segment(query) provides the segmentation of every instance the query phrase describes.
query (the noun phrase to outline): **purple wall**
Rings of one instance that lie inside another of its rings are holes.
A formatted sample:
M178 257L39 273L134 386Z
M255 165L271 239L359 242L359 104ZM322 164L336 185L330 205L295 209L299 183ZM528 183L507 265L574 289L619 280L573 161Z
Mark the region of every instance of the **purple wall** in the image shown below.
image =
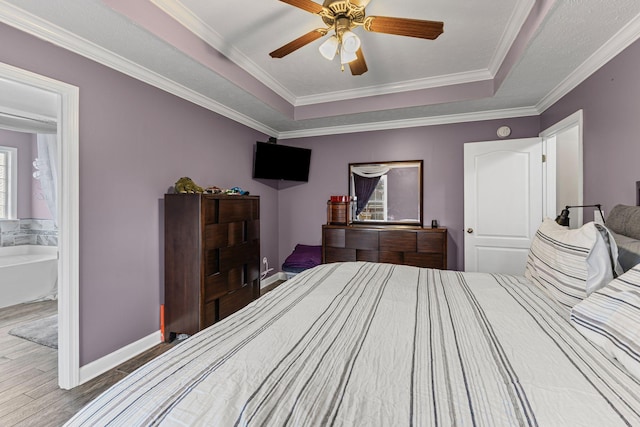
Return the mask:
M640 135L640 97L637 73L640 63L640 46L638 42L541 116L287 140L282 143L313 149L309 182L277 190L251 179L251 161L254 140L265 140L267 136L96 63L0 24L0 39L12 42L0 44L0 61L80 87L80 332L81 362L82 366L158 330L158 310L163 298L162 198L167 189L181 176L191 176L198 184L225 187L239 186L261 196L261 253L269 258L271 266L277 269L296 244L321 244L321 225L326 222L326 202L331 194L347 194L347 167L350 162L424 159L424 220L428 225L433 218L449 229L449 268L463 269L463 143L496 139L496 129L503 124L513 128L512 138L536 136L543 129L581 108L585 109L585 202L602 202L608 210L615 203L634 203L634 182L640 179L637 162L640 146L635 139Z
M158 330L159 306L163 298L162 202L164 193L180 176L189 176L202 185L215 185L225 188L239 186L261 196L262 254L277 260L277 191L251 179L253 143L257 140L267 140L265 135L108 68L25 34L5 25L0 25L0 40L12 42L0 43L0 61L77 86L80 90L80 359L82 366Z
M496 139L496 129L503 124L512 127L512 138L519 138L537 136L539 132L539 117L486 121L339 135L283 140L282 144L299 146L312 149L309 183L279 191L279 252L281 262L291 252L297 243L316 245L321 244L321 227L326 221L326 202L332 194L348 194L348 164L356 162L373 162L403 160L424 160L424 221L428 226L433 218L449 230L448 263L450 269L463 270L463 143Z
M17 217L25 219L34 217L32 210L32 174L33 170L32 163L35 157L35 138L34 134L0 129L0 145L4 146L17 148L18 166L18 185L17 189L18 193L17 200Z
M605 215L617 204L636 205L635 182L640 180L640 168L638 164L640 157L640 41L636 41L541 115L541 128L545 129L580 109L584 111L584 133L583 137L584 165L584 204L602 203Z

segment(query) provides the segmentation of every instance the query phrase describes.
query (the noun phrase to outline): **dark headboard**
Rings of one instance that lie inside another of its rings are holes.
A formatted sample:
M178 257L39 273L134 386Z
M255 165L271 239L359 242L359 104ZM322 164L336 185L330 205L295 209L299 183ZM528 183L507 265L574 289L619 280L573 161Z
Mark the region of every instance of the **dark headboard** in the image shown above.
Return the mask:
M640 206L640 181L636 181L636 206Z

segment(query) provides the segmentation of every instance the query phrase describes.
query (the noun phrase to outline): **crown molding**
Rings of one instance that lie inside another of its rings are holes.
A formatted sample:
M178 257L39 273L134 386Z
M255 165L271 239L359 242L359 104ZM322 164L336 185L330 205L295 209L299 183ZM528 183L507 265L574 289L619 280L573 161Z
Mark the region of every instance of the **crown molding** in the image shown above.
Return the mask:
M296 99L295 95L257 65L239 50L225 42L219 34L194 14L178 0L150 0L153 4L182 25L191 32L221 53L238 66L243 69L292 105L295 103Z
M494 76L490 74L488 70L477 70L468 72L452 74L441 76L387 84L367 87L358 89L330 92L317 95L302 96L296 98L295 106L300 106L342 101L373 96L384 95L442 87L488 80L493 79Z
M0 21L29 34L116 70L237 122L257 131L283 139L380 130L424 126L537 115L543 112L619 53L640 37L640 15L635 17L612 38L537 104L531 107L483 112L380 122L363 124L279 132L268 126L139 65L127 59L10 4L5 2L0 2ZM455 78L473 79L480 75L485 77L490 74L489 69L455 76L450 79L430 79L406 83L407 90L416 90L421 84L440 85L453 84ZM372 94L380 95L379 87L371 87ZM313 98L304 97L298 100L303 105ZM339 92L329 96L344 96L345 92Z
M552 90L536 104L536 109L542 113L566 95L612 59L640 37L640 15L638 15L622 28L607 42L582 63L579 67Z
M506 56L513 45L515 40L517 39L522 28L533 8L536 0L529 0L528 2L520 1L509 18L507 27L500 40L498 46L489 62L488 71L493 78L496 74L504 61Z
M218 102L213 100L127 59L53 24L5 2L0 2L0 21L31 35L94 61L158 88L256 130L271 135L278 133L273 129Z
M299 96L297 97L270 75L264 71L239 50L233 47L229 47L218 33L210 27L178 0L150 0L153 4L177 21L195 35L217 50L290 103L295 106L308 105L345 100L410 91L488 80L495 77L486 70L479 70L475 71L387 84L358 89L330 92L317 95Z
M447 124L522 117L535 116L539 115L538 110L534 107L520 107L522 108L507 109L470 113L408 119L377 122L362 124L340 126L281 132L277 135L277 139L287 139L342 134L395 129L415 127L431 126Z

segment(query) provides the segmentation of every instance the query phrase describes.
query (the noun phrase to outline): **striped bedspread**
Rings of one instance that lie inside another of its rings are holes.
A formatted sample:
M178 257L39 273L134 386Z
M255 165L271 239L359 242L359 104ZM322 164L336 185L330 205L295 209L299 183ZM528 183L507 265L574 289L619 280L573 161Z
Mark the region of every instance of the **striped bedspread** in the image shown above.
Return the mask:
M578 333L566 319L564 312L523 277L444 271L394 265L357 262L326 264L303 272L234 315L192 337L125 378L78 413L67 425L147 426L152 425L187 426L283 425L300 426L607 426L640 425L640 384Z

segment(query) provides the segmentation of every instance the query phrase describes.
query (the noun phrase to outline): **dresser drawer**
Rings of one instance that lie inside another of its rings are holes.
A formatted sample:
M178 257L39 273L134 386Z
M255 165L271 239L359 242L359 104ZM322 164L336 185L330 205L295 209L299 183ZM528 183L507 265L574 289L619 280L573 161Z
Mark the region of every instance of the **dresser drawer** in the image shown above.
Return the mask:
M325 247L324 254L324 262L327 263L338 262L357 261L356 253L356 249L350 249L329 247Z
M443 269L447 269L447 228L427 228L396 226L365 226L359 225L339 226L329 225L323 225L323 263L357 261L362 261L411 265L421 267Z
M203 316L202 323L200 329L202 329L212 325L217 321L217 301L214 300L204 304Z
M256 201L243 199L233 200L229 199L219 205L219 222L229 222L244 221L248 219L258 219L258 210Z
M393 251L379 251L379 263L401 264L405 264L404 259L403 252Z
M324 237L324 245L327 247L344 248L346 247L345 240L345 229L325 229L323 239Z
M371 262L379 262L379 252L376 250L357 250L356 253L356 261Z
M446 234L439 232L425 232L423 233L419 233L417 237L417 251L425 253L441 253L445 242Z
M411 251L415 252L416 250L417 233L413 231L406 231L395 230L391 231L381 231L379 234L379 245L380 251L405 252Z
M416 266L426 268L432 268L443 269L443 255L438 253L404 253L404 264Z
M258 284L249 284L233 292L219 298L219 318L220 320L230 315L239 310L254 300L254 288Z
M219 297L219 296L227 294L229 292L228 277L228 272L222 273L218 272L218 273L210 275L205 277L204 284L204 293L203 298L205 302L209 302Z
M251 263L259 262L260 249L258 240L244 244L220 249L220 270L229 270L233 268L240 267L246 264Z
M207 224L204 228L204 249L208 250L229 246L229 240L228 238L229 234L228 225L226 224Z
M346 243L345 247L354 249L367 250L377 250L379 245L379 234L381 234L376 231L366 230L359 230L351 229L346 231L345 238L346 236Z

